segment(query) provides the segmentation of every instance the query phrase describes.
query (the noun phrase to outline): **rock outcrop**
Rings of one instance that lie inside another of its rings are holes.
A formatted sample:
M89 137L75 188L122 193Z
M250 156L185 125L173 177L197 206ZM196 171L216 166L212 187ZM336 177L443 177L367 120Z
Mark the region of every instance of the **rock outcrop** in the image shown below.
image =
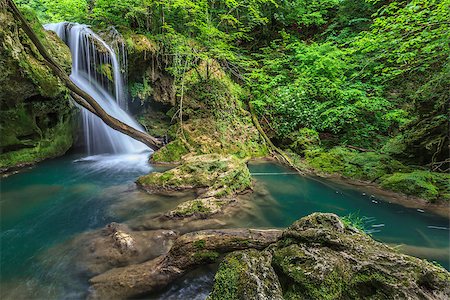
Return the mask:
M450 295L450 274L445 269L420 259L399 253L387 246L374 240L368 235L350 226L346 225L334 214L315 213L299 220L285 230L232 229L203 230L180 235L173 243L169 251L156 258L139 263L112 269L91 279L89 299L120 299L146 296L161 289L200 265L217 262L225 255L220 264L214 280L214 285L207 300L226 299L408 299L448 299ZM112 232L112 248L133 252L137 232L132 233L115 225L104 230ZM119 241L114 237L117 232L121 233L123 238Z
M116 268L90 279L91 286L89 299L124 299L143 295L160 290L173 281L195 267L217 261L222 254L237 250L252 248L262 249L274 242L279 238L281 231L277 230L226 229L225 229L223 230L207 230L194 232L183 235L177 239L167 254L141 264L132 265L122 268Z
M0 29L0 137L0 172L4 172L21 165L28 164L65 153L72 145L74 137L74 124L73 120L75 109L71 103L65 86L44 62L39 53L31 41L20 28L18 21L13 16L3 0L0 4L0 21L2 25ZM56 37L54 33L46 32L30 10L24 9L24 15L50 53L66 71L70 73L71 65L71 56L68 47Z
M316 213L301 219L284 231L280 239L261 253L243 252L229 254L221 264L215 279L215 285L209 299L225 299L220 295L227 294L227 299L269 299L269 297L254 295L255 282L268 286L258 289L266 292L275 280L264 280L274 276L271 266L280 282L284 299L448 299L450 295L450 274L442 268L420 259L399 253L387 246L374 240L366 234L354 228L344 225L336 215ZM262 260L261 256L271 261L268 263L252 264L250 259ZM231 281L239 284L233 285L223 283Z

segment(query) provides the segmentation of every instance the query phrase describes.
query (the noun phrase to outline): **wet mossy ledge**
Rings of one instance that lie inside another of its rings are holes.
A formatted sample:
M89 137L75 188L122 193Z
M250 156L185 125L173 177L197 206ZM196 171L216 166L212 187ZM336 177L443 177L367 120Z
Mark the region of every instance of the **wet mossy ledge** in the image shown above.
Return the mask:
M0 29L0 167L0 173L7 173L24 166L32 164L45 159L62 155L72 146L74 138L76 108L72 103L64 85L52 71L46 66L37 50L27 36L20 30L10 30L18 27L18 23L5 5L0 5L0 18L2 25ZM71 68L71 59L70 50L54 33L45 31L32 10L24 8L23 13L41 41L64 69L69 72Z

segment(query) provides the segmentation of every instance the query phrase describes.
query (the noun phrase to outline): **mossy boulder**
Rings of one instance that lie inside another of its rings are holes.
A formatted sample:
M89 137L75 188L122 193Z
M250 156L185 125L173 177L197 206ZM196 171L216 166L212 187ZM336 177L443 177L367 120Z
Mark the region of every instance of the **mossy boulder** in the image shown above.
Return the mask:
M398 253L391 248L374 240L369 236L354 228L346 226L335 214L322 214L316 213L301 219L284 231L282 238L278 241L273 249L273 259L272 263L282 283L285 299L418 299L422 298L435 299L443 299L450 296L450 274L444 269L420 259Z
M239 159L232 156L222 156L218 154L207 154L209 155L188 156L184 157L181 165L163 173L153 173L141 177L137 180L137 184L146 190L151 192L196 189L205 189L200 193L206 197L223 197L235 194L251 187L251 175L244 160Z
M215 276L213 289L207 300L260 299L283 300L281 286L277 276L271 264L271 253L266 251L261 252L250 248L249 250L239 251L229 254L223 259Z
M6 5L0 5L0 21L2 25L0 29L0 134L2 138L0 142L0 171L4 172L19 166L36 162L46 158L57 156L66 152L71 146L73 142L74 116L75 108L64 85L45 63L36 48L22 30L17 29L19 25ZM71 64L71 56L68 47L53 33L45 31L31 10L23 9L24 15L42 42L57 61L66 71L70 72Z
M299 220L284 231L281 238L262 252L252 254L252 257L263 257L269 261L251 265L247 264L248 258L243 258L243 253L235 253L224 259L215 278L211 299L219 299L221 294L228 297L220 299L268 299L263 297L255 298L253 294L245 294L255 280L261 283L267 291L276 279L265 281L268 273L260 270L264 265L272 267L281 285L283 299L448 299L450 295L450 274L445 269L420 259L399 253L387 246L374 240L367 234L344 223L334 214L315 213Z

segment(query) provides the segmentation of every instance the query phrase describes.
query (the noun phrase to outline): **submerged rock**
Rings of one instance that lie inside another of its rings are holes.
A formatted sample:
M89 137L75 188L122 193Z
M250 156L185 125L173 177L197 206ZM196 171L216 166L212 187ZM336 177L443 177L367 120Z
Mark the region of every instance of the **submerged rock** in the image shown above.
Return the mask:
M172 230L163 230L133 231L123 224L111 223L101 230L82 235L73 241L71 247L81 249L76 257L80 271L93 275L99 274L113 268L119 267L142 262L159 256L168 252L172 245L174 240L178 237L178 233Z
M448 299L450 295L450 274L442 268L420 259L399 253L387 246L374 240L366 234L343 224L337 215L316 213L301 219L284 231L280 240L266 249L261 255L270 260L280 282L284 299ZM268 275L259 264L249 264L243 253L233 253L222 262L216 277L211 299L223 299L219 295L227 295L227 299L255 299L255 296L250 294L249 286L254 286L255 282L268 284L262 290L269 290L274 280L264 280ZM239 281L239 284L224 284L224 276L230 280ZM259 299L272 299L268 296Z

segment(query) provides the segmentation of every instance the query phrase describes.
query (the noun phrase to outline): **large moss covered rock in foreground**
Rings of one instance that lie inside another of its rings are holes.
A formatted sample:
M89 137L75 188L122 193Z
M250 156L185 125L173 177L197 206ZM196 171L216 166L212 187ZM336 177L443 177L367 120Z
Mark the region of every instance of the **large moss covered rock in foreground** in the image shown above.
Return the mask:
M19 165L31 163L47 158L63 154L71 147L73 140L73 116L74 108L71 104L64 85L45 64L37 50L25 33L19 29L19 25L3 1L0 6L0 60L0 172ZM70 72L71 64L71 58L69 49L54 33L46 32L31 11L24 10L23 13L44 45L66 71Z
M274 285L274 279L267 280L275 275L281 284L283 299L450 299L450 274L442 268L420 259L399 253L387 246L374 240L369 236L353 228L344 225L336 215L316 213L301 219L285 230L278 242L268 247L262 257L270 258L274 273L266 272L270 269L266 262L266 269L261 257L253 251L251 256L262 261L258 264L249 264L249 253L239 252L228 255L221 264L215 278L215 284L209 299L268 299L268 297L255 296L253 290L255 281L267 287L257 287L262 290ZM237 284L224 284L233 281Z

